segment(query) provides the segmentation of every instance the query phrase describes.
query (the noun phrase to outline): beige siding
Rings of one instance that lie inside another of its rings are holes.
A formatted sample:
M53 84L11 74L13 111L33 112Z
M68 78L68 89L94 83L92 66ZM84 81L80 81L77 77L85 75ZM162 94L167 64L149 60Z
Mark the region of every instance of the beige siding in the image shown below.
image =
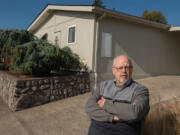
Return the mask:
M60 47L69 46L72 50L74 52L78 54L83 59L87 60L88 64L90 69L92 69L92 58L93 50L94 30L94 17L92 14L76 12L71 12L55 11L57 12L53 12L53 13L50 17L35 33L36 36L41 37L42 37L43 34L48 33L48 40L52 43L54 44L55 42L55 35L59 35L57 34L60 33ZM75 43L69 44L68 43L68 30L69 26L75 26L76 28L76 35L75 39L76 39Z
M165 75L180 75L180 40L178 40L180 37L180 33L173 33L163 30L133 23L128 22L126 21L122 21L114 19L107 18L100 21L100 27L99 34L98 55L97 66L98 80L101 80L113 78L111 71L111 67L113 62L113 58L118 55L123 54L128 55L132 60L134 65L134 69L133 76L137 78L148 76ZM113 56L110 58L105 58L100 56L101 48L101 36L102 32L112 33L112 52Z

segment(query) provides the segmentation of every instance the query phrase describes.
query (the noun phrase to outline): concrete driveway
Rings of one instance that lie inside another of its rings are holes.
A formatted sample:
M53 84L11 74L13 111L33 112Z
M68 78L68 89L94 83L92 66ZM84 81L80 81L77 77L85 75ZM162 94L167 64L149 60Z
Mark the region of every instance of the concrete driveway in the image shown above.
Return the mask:
M90 92L85 94L81 95L62 100L57 101L36 107L16 112L11 112L8 108L6 104L0 99L0 134L5 135L86 135L90 121L84 111L86 101L90 95ZM180 98L180 76L161 76L159 77L153 77L142 79L137 81L147 86L150 90L150 98L151 104L161 100L167 100L171 99L175 97Z
M89 120L87 116L84 111L84 107L87 97L89 97L90 93L87 93L82 95L54 102L36 107L16 112L11 112L1 99L0 100L0 134L5 135L84 135L87 133L89 122Z

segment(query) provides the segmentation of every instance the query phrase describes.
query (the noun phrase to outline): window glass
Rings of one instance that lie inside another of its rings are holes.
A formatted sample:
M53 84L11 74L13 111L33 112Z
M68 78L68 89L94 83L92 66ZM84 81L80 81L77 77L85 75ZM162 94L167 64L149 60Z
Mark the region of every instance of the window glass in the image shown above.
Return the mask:
M75 42L75 26L69 28L68 39L68 43L72 43Z
M102 32L102 36L101 47L101 56L104 57L112 57L112 34L110 33Z

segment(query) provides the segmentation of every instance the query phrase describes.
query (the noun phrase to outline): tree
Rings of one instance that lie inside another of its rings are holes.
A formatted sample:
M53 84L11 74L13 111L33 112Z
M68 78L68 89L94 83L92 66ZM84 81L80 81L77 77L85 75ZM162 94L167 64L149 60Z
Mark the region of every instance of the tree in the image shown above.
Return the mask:
M144 10L144 11L141 17L144 19L150 20L149 19L149 14L148 10Z
M148 10L144 10L144 11L141 17L144 19L157 22L160 23L167 24L167 21L165 16L159 11L153 10L152 12L148 12Z
M101 0L94 0L93 4L91 5L93 6L102 7L100 8L105 8L104 4L103 6L103 1Z

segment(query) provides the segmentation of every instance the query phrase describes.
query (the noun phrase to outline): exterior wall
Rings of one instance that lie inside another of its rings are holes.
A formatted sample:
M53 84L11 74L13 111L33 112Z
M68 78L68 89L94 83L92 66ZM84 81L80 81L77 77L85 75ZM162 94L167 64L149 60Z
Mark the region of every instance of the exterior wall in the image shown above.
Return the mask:
M180 61L179 63L180 57L180 39L179 41L180 33L172 33L165 30L160 29L129 22L121 20L118 20L110 18L106 18L100 21L98 51L97 68L98 80L112 79L113 77L111 70L111 67L113 63L113 58L119 55L124 54L131 58L134 66L133 77L136 78L140 78L148 76L167 75L180 75ZM109 58L101 57L101 40L102 32L112 33L112 57Z
M50 17L35 33L35 34L37 37L41 37L46 33L48 34L48 38L49 42L53 43L54 45L55 41L55 37L56 35L60 35L60 45L58 46L62 47L67 46L71 48L73 52L78 54L81 58L87 60L87 63L90 69L92 69L92 61L94 33L94 17L92 14L86 13L75 12L71 12L55 11L57 12L53 12L53 13ZM72 26L75 25L76 29L75 43L69 44L68 43L68 30L69 26Z

